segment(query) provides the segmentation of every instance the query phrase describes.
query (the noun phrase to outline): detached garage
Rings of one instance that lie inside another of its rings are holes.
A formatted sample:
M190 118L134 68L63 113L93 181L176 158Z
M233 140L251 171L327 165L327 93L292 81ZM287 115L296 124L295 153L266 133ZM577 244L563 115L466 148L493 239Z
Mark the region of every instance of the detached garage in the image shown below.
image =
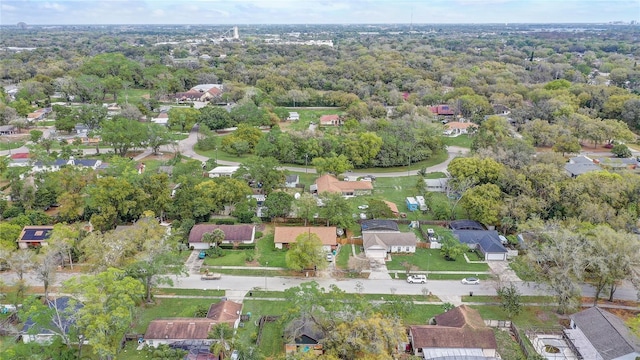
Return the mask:
M502 244L498 233L494 230L454 230L453 234L458 238L461 243L467 244L470 248L478 250L483 256L485 261L503 261L507 260L507 249Z

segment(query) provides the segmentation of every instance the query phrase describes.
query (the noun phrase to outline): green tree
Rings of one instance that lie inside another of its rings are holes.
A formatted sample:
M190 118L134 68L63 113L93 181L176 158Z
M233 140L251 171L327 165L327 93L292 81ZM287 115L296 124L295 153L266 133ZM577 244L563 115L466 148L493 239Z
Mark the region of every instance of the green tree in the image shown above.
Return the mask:
M325 192L319 195L323 204L320 210L320 216L326 220L327 226L332 225L345 229L350 227L354 222L351 211L351 207L347 200L339 193L333 193Z
M581 149L581 146L578 139L576 137L568 135L561 135L556 139L555 143L552 148L555 152L562 153L563 157L566 153L579 153Z
M500 189L497 185L491 184L483 184L471 188L466 191L462 200L461 199L461 204L467 213L470 219L476 220L487 225L496 225L499 219L499 215L502 203L502 194Z
M348 170L352 169L352 165L348 158L344 155L339 155L325 158L323 157L317 157L312 160L312 164L316 169L319 174L328 173L336 175L343 173Z
M146 222L146 228L138 229L136 236L141 237L142 247L135 257L135 261L127 267L126 271L128 275L139 280L144 284L145 294L145 299L147 303L152 302L152 289L159 284L163 284L173 286L172 276L187 276L188 273L181 258L175 255L176 246L166 232L166 228L158 223L149 213L145 219L141 220Z
M315 268L319 270L326 268L327 264L322 246L322 243L318 235L312 232L301 234L296 237L295 243L291 244L289 249L286 254L286 261L287 267L295 271L301 271Z
M278 191L270 194L266 199L263 205L266 209L265 215L271 218L282 217L287 217L292 209L292 203L294 199L292 195L282 191Z
M184 108L172 107L169 111L169 128L175 131L188 132L195 124L197 122L200 115L200 111L196 109L190 108Z
M121 339L131 324L136 306L140 301L144 293L144 287L139 281L129 276L122 270L111 268L103 272L91 276L87 275L72 278L63 284L63 291L73 295L78 299L82 299L83 306L78 310L76 323L92 346L93 353L103 359L113 360L120 350Z
M199 124L207 126L210 130L215 130L227 128L232 126L232 121L231 117L229 113L225 108L216 106L207 106L201 109L197 120Z
M0 222L0 249L13 250L17 248L16 241L21 233L22 227L16 224L12 224L7 222Z
M519 314L522 310L521 295L517 288L512 283L507 286L502 286L497 289L497 294L500 299L502 308L510 319Z
M103 141L113 147L115 153L123 157L125 156L130 149L142 146L145 142L149 140L148 131L147 127L144 124L134 120L130 120L122 117L117 117L113 119L104 121L100 133Z
M628 158L632 156L632 153L630 149L624 144L615 144L611 150L611 153L615 155L616 157L621 158Z
M226 323L221 323L213 326L208 334L208 338L216 340L211 346L210 350L212 354L220 357L227 358L230 354L230 350L231 348L230 343L233 338L234 330Z
M377 199L371 199L367 201L368 207L366 213L370 219L378 219L393 218L394 214L385 201Z
M147 138L146 145L152 148L154 154L158 154L161 146L172 144L174 140L173 136L166 127L158 124L149 124L146 132Z
M387 359L392 358L397 354L398 350L397 343L407 342L407 334L400 318L391 318L385 317L377 313L375 313L369 316L357 318L352 321L340 323L334 330L330 332L324 344L327 353L341 359L354 359L358 358L367 359Z
M445 237L442 243L442 246L440 250L440 254L448 261L454 261L468 250L468 246L459 242L455 239L450 237Z
M220 245L224 240L226 236L224 232L220 229L216 229L211 232L204 233L202 237L203 242L208 243L210 248L215 246L216 247Z
M315 217L318 213L319 207L316 198L312 195L308 193L303 193L299 198L294 200L294 207L296 211L296 217L300 218L305 220L304 226L307 226L308 223L313 221Z
M279 163L275 158L269 157L259 157L253 156L243 162L241 167L237 173L237 177L241 177L253 182L255 187L258 187L268 196L275 188L282 187L285 181L285 175L283 170L279 169Z
M94 184L90 185L87 190L87 208L93 212L91 219L92 224L99 230L104 231L115 227L119 221L126 222L136 220L142 213L146 197L142 189L128 181L126 178L118 178L107 176L96 179Z

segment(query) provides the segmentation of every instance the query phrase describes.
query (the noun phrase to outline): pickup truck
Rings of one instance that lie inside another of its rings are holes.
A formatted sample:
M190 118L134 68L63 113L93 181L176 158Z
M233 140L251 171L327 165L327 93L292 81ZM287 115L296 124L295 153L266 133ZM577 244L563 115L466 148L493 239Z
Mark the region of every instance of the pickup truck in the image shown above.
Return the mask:
M217 273L212 273L208 272L201 275L201 280L217 280L221 279L221 274Z

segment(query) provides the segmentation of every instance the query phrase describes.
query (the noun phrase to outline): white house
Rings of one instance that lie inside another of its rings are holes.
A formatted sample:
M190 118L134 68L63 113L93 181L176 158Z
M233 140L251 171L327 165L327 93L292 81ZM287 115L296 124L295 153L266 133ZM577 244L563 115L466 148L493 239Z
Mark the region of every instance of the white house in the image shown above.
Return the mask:
M384 261L387 257L387 253L415 253L417 241L417 238L415 234L411 232L407 233L395 232L373 232L365 231L363 234L363 245L366 257L375 260Z
M299 114L296 112L289 112L289 115L287 119L289 121L298 121L300 118Z
M239 170L240 166L218 166L208 172L208 176L211 178L222 177L232 177L235 172Z

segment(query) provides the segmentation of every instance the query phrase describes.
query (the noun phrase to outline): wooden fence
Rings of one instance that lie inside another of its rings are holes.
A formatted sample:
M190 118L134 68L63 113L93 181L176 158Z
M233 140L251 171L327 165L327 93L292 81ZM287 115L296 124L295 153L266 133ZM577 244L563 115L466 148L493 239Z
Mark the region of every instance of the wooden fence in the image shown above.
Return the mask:
M256 341L256 346L259 346L260 344L261 339L263 331L264 324L268 322L273 322L277 321L280 317L281 316L268 315L266 316L261 316L258 322L258 333Z

